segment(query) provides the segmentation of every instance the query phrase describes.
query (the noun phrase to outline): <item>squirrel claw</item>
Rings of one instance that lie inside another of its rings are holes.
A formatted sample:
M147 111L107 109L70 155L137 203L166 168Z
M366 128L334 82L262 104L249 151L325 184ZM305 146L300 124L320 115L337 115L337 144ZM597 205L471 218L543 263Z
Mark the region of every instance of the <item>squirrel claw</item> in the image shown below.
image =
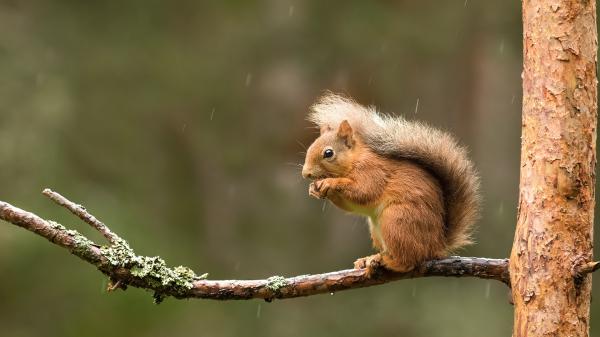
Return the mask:
M309 186L309 195L318 199L325 199L329 190L330 186L329 182L326 181L326 179L322 179L324 180L320 180L312 182Z
M315 184L315 182L311 182L309 186L309 196L319 199L321 199L322 198Z
M366 268L366 258L360 258L356 260L355 259L354 265L354 269L362 269Z

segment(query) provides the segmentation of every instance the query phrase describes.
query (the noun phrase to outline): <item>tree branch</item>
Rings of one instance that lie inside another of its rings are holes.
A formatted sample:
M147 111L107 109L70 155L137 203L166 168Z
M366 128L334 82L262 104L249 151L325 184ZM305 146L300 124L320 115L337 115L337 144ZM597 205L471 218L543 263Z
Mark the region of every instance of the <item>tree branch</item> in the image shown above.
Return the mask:
M573 269L573 275L576 277L582 277L589 273L591 273L599 269L600 269L600 261L590 261L592 262L588 262L576 263Z
M46 189L43 193L60 205L66 208L102 233L109 240L110 246L98 245L74 230L70 230L55 222L45 220L34 214L0 201L0 219L29 230L66 249L83 260L95 266L112 280L110 289L120 288L125 289L128 285L154 291L156 301L160 302L166 295L178 298L200 298L224 300L257 298L267 300L299 297L376 285L402 279L435 276L474 277L485 279L493 279L509 285L508 260L470 257L451 257L444 259L425 262L409 273L397 273L386 270L379 270L372 278L366 277L366 269L351 269L315 275L305 275L288 278L276 276L261 280L205 280L207 274L197 276L191 269L181 266L170 269L161 258L136 255L126 242L117 235L110 231L108 227L91 215L81 206L73 203L59 194Z
M42 195L43 194L59 205L64 207L72 213L77 216L82 220L90 225L97 230L112 244L118 241L118 236L113 233L106 225L87 212L87 210L83 206L74 203L64 197L58 193L47 188L42 191Z

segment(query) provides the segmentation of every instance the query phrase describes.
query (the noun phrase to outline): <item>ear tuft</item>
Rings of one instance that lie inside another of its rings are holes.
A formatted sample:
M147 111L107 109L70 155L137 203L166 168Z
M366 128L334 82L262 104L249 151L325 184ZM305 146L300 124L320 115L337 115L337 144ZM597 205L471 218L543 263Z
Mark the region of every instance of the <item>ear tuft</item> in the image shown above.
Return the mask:
M351 147L354 143L353 134L353 130L348 121L349 120L343 120L340 125L337 132L337 136L341 139L345 141L346 146Z

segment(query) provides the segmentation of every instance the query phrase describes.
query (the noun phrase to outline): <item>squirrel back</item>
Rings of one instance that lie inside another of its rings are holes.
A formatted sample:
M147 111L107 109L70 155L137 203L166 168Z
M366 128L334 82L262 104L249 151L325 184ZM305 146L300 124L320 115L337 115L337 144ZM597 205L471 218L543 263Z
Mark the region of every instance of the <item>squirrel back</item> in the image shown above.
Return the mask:
M392 159L407 159L415 162L431 172L438 179L444 194L446 209L446 227L447 249L451 251L471 243L472 226L479 216L480 203L479 190L479 178L471 162L467 156L467 151L449 134L418 122L408 121L403 118L379 113L372 107L365 107L348 98L329 93L325 95L312 106L308 119L320 127L337 128L343 120L347 120L356 133L360 135L365 144L376 153Z

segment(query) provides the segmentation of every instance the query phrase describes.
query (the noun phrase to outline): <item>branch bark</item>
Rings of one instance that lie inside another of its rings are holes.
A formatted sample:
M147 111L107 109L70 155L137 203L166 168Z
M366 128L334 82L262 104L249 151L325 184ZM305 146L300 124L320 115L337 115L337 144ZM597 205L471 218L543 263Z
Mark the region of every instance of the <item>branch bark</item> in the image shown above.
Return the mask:
M82 220L97 230L112 244L118 241L118 236L113 233L105 224L97 219L86 210L83 206L74 203L69 200L58 193L53 191L49 189L44 189L42 193L43 194L59 205L64 207L72 213L77 216Z
M199 298L223 300L258 299L266 300L292 298L372 286L397 280L421 277L439 276L454 277L473 277L496 280L509 285L508 260L471 257L453 257L425 262L409 273L397 273L384 270L379 270L374 277L367 277L365 269L351 269L312 275L305 275L288 278L276 276L260 280L205 280L206 275L198 276L190 269L185 267L168 268L160 258L136 255L126 242L108 229L107 225L98 226L99 221L80 206L49 190L43 192L103 233L108 233L109 246L100 246L82 235L55 222L45 220L34 214L0 201L0 219L29 230L66 249L83 260L95 266L103 273L110 277L112 283L109 288L126 288L127 285L154 291L156 300L160 301L167 296L179 298Z

